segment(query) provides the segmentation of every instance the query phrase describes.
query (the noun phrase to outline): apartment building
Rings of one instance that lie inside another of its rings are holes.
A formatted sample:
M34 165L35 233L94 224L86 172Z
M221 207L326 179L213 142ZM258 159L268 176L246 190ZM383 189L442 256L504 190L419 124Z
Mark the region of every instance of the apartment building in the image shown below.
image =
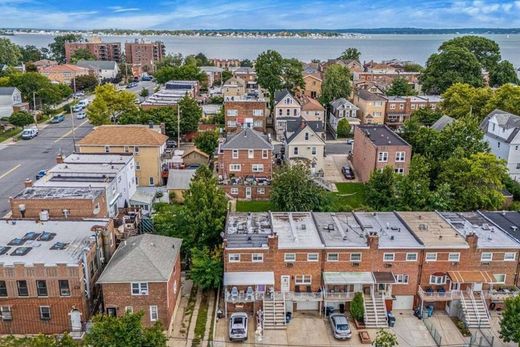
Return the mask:
M224 98L233 97L240 97L246 94L246 82L242 79L238 77L232 77L225 81L223 85L222 86L221 91Z
M109 43L105 42L101 42L100 40L96 40L91 42L65 42L64 46L65 50L65 59L67 63L70 63L72 57L77 50L82 49L88 50L95 58L96 60L111 61L121 62L122 53L121 50L121 42L113 42Z
M356 175L362 182L367 182L372 174L376 170L381 170L387 166L392 166L395 172L401 174L407 174L408 172L411 159L411 146L398 135L385 125L362 125L355 127L354 132L353 158L352 161Z
M32 221L13 220L0 223L0 334L60 334L68 332L75 337L81 337L86 327L86 323L95 312L95 305L100 296L95 283L104 266L111 256L115 247L115 240L111 224L107 220L97 219L93 221L52 221L36 223Z
M256 83L257 75L255 69L252 67L240 67L236 68L232 68L231 70L233 74L233 76L241 79L246 82L248 88L254 88L256 87Z
M239 67L240 65L240 60L238 59L222 59L214 58L209 60L212 66L215 66L221 68L227 69L233 67Z
M228 96L224 98L224 106L225 128L226 132L231 133L238 131L243 128L251 128L259 132L264 133L266 132L267 118L268 112L266 99L262 96L257 94L248 94L240 96Z
M114 316L121 316L128 312L145 312L142 321L145 326L151 326L156 322L160 322L165 329L169 329L173 318L174 311L179 299L181 282L181 275L180 253L182 240L175 238L151 234L142 234L130 238L122 243L116 251L96 283L101 286L103 297L103 307L106 314Z
M214 66L201 66L200 69L202 72L206 74L207 78L207 83L209 87L213 86L218 83L222 83L222 74L224 70L224 69Z
M433 110L437 109L442 101L442 97L437 95L425 95L423 96L386 96L387 102L386 101L385 124L394 129L398 129L402 127L405 121L409 120L412 113L417 110L425 108L429 108Z
M381 69L373 68L360 72L354 72L354 81L361 81L376 82L386 88L390 86L394 80L398 78L402 78L406 80L414 89L418 90L419 86L419 80L420 72L407 72L392 68L389 69L385 67Z
M272 175L273 157L272 158L273 147L267 136L250 128L245 128L233 135L229 135L224 142L219 144L218 153L218 173L219 183L230 196L240 199L251 199L264 200L269 198Z
M147 42L137 39L133 42L125 42L125 53L126 63L139 67L140 71L145 72L153 72L155 69L155 64L163 59L166 55L166 51L164 43L160 41L152 42Z
M383 124L385 119L386 103L386 98L381 95L372 93L367 90L363 89L359 89L354 92L353 102L358 108L358 115L361 124Z

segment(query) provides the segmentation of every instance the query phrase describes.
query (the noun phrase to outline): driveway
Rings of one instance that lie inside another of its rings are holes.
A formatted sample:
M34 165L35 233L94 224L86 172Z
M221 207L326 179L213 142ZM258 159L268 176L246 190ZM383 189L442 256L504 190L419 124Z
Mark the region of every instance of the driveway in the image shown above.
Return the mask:
M338 183L339 182L358 182L357 179L351 180L346 180L341 170L344 165L348 164L352 169L352 164L347 160L347 155L343 154L335 154L333 155L327 155L324 159L324 179L330 182Z

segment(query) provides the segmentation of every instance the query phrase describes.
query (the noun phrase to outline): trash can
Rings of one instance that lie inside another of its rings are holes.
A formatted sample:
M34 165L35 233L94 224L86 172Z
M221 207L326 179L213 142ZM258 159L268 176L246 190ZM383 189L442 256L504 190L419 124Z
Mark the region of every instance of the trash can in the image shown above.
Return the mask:
M330 306L326 306L325 309L325 314L327 317L332 313L334 312L334 308Z
M286 323L287 325L290 321L292 317L292 312L286 312Z
M396 319L394 315L390 312L387 312L387 320L389 327L394 327L395 325Z
M434 311L434 307L432 305L428 305L426 308L428 316L428 317L432 317L433 311Z
M345 311L345 304L340 304L339 307L339 311L340 313L344 313Z

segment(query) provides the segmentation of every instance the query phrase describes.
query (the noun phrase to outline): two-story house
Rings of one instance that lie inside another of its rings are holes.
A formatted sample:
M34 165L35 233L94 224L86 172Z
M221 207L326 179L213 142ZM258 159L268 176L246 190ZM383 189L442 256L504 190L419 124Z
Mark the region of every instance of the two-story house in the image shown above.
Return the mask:
M243 96L246 92L246 82L240 78L236 77L233 77L227 80L226 80L222 86L221 91L224 98L229 97L239 97Z
M302 101L301 114L302 118L307 121L316 121L320 122L325 123L325 109L321 103L317 100L309 97L304 97Z
M119 67L116 61L91 60L81 60L76 63L76 67L77 66L89 69L89 73L97 77L100 81L107 80L111 80L116 79L119 73Z
M339 121L343 119L347 120L352 129L360 123L357 113L359 108L344 98L339 98L331 102L331 106L328 120L329 130L337 139L337 129Z
M22 96L20 91L15 87L0 87L0 117L8 117L14 112L18 110L24 109L28 109L28 105L24 106L22 102Z
M353 103L359 108L358 115L360 119L361 124L383 124L385 119L386 102L386 98L381 95L372 93L364 89L360 89L354 92Z
M283 138L283 134L285 130L287 120L296 119L301 117L301 103L286 89L275 92L274 101L274 126L276 137L279 141Z
M318 174L323 171L324 163L325 144L323 123L318 121L307 122L301 118L300 119L287 121L285 125L285 130L283 139L284 147L284 159L290 163L302 163L309 167L311 174Z

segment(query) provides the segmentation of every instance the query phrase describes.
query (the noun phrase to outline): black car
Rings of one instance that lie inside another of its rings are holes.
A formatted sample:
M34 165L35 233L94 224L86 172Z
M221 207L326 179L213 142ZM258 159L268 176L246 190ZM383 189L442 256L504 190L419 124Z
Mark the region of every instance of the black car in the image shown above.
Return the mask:
M342 173L347 180L351 180L355 178L353 171L348 165L344 165L341 170L342 172Z

